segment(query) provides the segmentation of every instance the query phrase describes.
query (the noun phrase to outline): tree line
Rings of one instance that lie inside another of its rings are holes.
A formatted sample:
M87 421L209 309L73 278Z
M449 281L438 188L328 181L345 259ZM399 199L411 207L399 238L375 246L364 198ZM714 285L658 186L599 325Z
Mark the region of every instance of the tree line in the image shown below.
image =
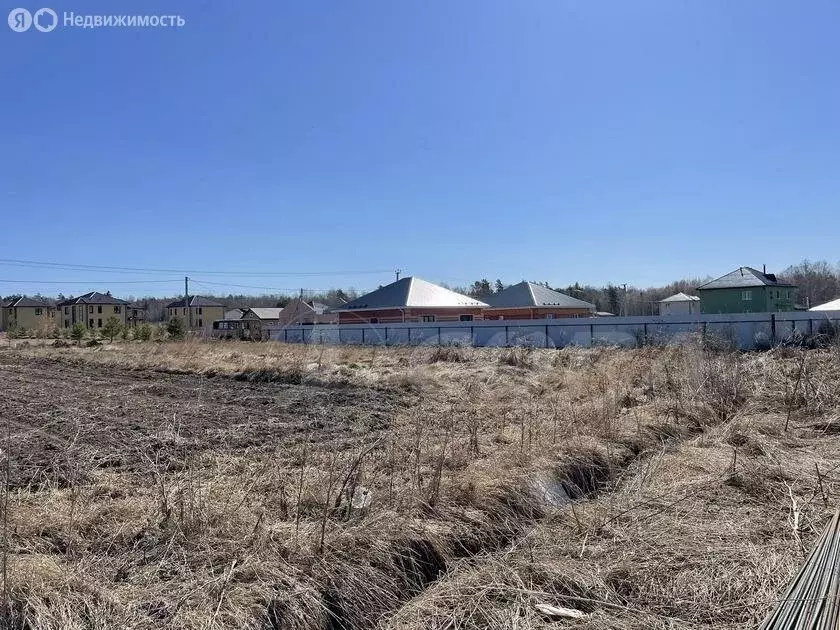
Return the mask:
M564 286L554 286L544 281L531 281L593 304L598 312L607 312L617 315L658 315L658 301L680 292L695 296L697 287L713 279L710 275L704 278L689 278L675 281L662 286L641 288L631 285L608 285L599 287L577 282ZM823 261L812 262L806 259L797 264L790 266L777 275L778 279L797 286L795 293L795 301L798 307L808 308L840 297L840 266ZM450 287L454 290L480 300L507 288L499 279L492 282L484 278L464 287Z
M595 305L597 311L625 315L654 315L658 313L657 303L664 298L679 292L694 295L696 287L712 279L712 277L677 280L662 286L642 288L631 285L608 285L600 287L577 282L564 286L553 286L543 280L534 282ZM798 307L806 308L840 297L840 266L823 261L812 262L806 259L785 269L777 278L798 286L794 296ZM219 302L227 308L252 307L284 307L293 299L302 295L304 299L323 303L329 306L336 306L359 297L357 291L338 288L319 293L305 292L295 295L277 293L260 295L230 294L223 296L204 295ZM129 296L126 300L145 309L147 322L162 322L166 320L166 305L184 296L160 297L137 297ZM483 278L463 287L448 287L458 292L481 300L508 287L498 278L493 281ZM74 296L60 294L54 298L46 297L37 294L33 297L52 303L60 302ZM20 295L3 296L4 303Z

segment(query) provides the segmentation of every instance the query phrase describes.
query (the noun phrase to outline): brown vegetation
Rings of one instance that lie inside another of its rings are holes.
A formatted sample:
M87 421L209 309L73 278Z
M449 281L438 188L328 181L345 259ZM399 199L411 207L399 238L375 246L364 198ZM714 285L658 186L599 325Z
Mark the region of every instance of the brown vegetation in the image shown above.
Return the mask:
M547 628L554 606L575 609L586 615L561 622L569 628L737 628L757 621L768 611L836 502L840 453L834 435L840 427L840 352L780 349L754 354L714 353L698 347L540 350L339 348L189 341L181 343L114 343L91 348L32 344L0 348L0 380L3 390L2 432L3 628Z

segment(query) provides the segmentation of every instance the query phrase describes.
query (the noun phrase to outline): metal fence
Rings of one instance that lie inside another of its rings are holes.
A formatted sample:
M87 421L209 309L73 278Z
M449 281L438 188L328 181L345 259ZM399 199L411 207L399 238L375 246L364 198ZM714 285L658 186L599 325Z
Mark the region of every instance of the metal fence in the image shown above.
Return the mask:
M721 340L743 349L751 349L798 341L820 334L836 333L840 327L840 311L826 312L807 312L599 318L544 320L500 320L465 322L269 326L268 339L289 343L405 346L410 345L458 345L484 347L526 346L552 348L571 346L619 345L631 347L649 343L678 343L700 335Z

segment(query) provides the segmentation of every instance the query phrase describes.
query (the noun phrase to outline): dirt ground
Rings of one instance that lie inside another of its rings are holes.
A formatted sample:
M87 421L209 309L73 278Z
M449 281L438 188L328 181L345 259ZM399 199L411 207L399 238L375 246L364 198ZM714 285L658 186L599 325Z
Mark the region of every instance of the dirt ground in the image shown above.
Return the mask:
M196 456L204 452L229 454L287 452L303 440L332 443L337 448L352 442L360 435L371 437L390 427L395 411L406 408L414 397L399 391L350 386L335 387L235 380L231 378L106 366L0 354L0 382L2 386L2 417L11 423L11 487L66 484L69 456L75 469L87 471L106 468L118 472L142 469L148 459L165 463L168 470L177 470L187 455Z

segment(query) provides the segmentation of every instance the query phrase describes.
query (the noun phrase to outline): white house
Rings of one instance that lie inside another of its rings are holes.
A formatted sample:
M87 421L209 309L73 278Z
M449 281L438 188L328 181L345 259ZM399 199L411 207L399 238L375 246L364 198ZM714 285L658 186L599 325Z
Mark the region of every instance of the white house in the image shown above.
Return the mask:
M696 296L691 296L681 292L664 299L659 302L659 313L661 316L682 315L691 315L700 313L700 298Z

